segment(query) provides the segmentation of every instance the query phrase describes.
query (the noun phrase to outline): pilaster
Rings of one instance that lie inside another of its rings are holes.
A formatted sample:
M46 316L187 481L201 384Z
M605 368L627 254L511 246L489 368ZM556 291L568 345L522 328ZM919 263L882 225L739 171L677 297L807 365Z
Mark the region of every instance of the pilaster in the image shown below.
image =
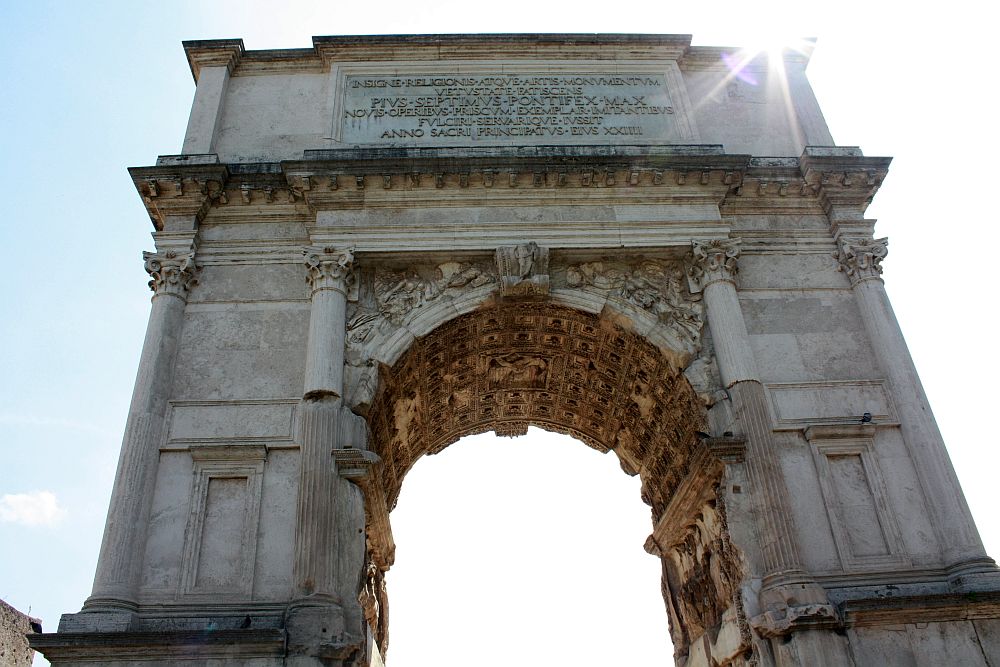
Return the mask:
M221 122L230 75L244 53L242 40L213 40L204 42L185 42L185 48L197 86L182 149L182 154L210 154L215 152L215 144Z

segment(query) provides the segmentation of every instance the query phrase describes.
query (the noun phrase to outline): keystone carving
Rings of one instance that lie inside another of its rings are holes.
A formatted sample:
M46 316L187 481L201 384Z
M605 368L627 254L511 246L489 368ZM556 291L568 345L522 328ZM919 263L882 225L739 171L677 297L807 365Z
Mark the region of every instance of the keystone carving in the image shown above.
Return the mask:
M549 291L549 277L548 273L549 249L540 247L534 242L513 246L502 246L497 248L495 255L497 270L500 280L500 292L502 297L527 297L546 296Z
M838 270L845 272L849 277L853 286L864 280L873 279L879 279L883 271L881 263L888 253L888 239L842 238L838 244L838 250L832 254L839 262Z
M353 249L338 250L331 247L313 246L302 249L307 269L307 281L314 292L325 289L332 289L346 293L347 282L350 277L354 260Z
M717 239L709 241L692 241L692 263L688 272L690 288L692 292L701 292L705 287L713 282L720 281L734 282L738 270L737 263L740 253L740 239L729 239L723 240Z
M566 285L576 288L587 286L608 291L610 296L616 296L652 314L682 339L694 347L698 346L702 324L702 306L685 295L687 291L683 285L684 273L680 265L661 261L645 260L634 266L622 262L604 261L591 262L568 266L566 274Z
M148 284L150 288L156 295L169 294L183 298L198 281L197 274L200 269L194 263L194 252L182 253L169 251L161 253L143 252L144 268L152 278Z

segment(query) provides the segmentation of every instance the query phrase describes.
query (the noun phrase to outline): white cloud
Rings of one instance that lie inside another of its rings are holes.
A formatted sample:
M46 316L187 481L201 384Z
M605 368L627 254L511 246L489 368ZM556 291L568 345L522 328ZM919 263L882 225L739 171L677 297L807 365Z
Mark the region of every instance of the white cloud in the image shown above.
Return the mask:
M59 506L56 495L49 491L37 491L32 493L14 494L4 494L0 500L0 522L18 523L31 526L36 525L46 525L50 526L58 524L66 514L65 510Z

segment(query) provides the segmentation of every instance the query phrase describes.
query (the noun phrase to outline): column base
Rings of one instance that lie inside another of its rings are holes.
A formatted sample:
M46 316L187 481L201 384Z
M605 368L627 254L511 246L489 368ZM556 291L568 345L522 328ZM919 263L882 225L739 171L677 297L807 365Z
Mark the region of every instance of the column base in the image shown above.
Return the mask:
M347 632L343 607L331 599L319 596L300 600L290 604L286 615L285 626L288 635L287 646L289 665L352 665L359 661L366 652L364 638Z
M988 557L984 557L955 564L948 568L948 580L950 589L956 593L1000 591L1000 570L994 560Z

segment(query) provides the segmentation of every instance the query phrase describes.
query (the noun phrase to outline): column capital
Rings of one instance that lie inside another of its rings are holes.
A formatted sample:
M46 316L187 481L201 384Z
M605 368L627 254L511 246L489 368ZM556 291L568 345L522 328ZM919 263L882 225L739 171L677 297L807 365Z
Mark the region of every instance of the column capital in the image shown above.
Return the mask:
M308 246L303 249L304 258L307 269L307 281L310 285L314 293L320 290L331 289L347 294L347 282L352 272L354 260L353 248L345 249L338 249L326 246Z
M721 281L735 282L735 277L738 271L737 262L741 252L740 247L741 239L716 239L708 241L692 240L692 261L688 271L690 287L692 292L700 292L708 285L714 282Z
M198 282L197 274L200 268L195 265L194 258L195 252L178 252L171 250L160 252L143 252L144 268L152 278L148 284L156 297L166 293L186 300L186 295Z
M839 262L838 270L845 272L851 280L852 287L863 281L872 279L881 280L882 269L881 262L887 255L888 238L874 239L859 237L842 237L837 240L837 250L832 254Z

